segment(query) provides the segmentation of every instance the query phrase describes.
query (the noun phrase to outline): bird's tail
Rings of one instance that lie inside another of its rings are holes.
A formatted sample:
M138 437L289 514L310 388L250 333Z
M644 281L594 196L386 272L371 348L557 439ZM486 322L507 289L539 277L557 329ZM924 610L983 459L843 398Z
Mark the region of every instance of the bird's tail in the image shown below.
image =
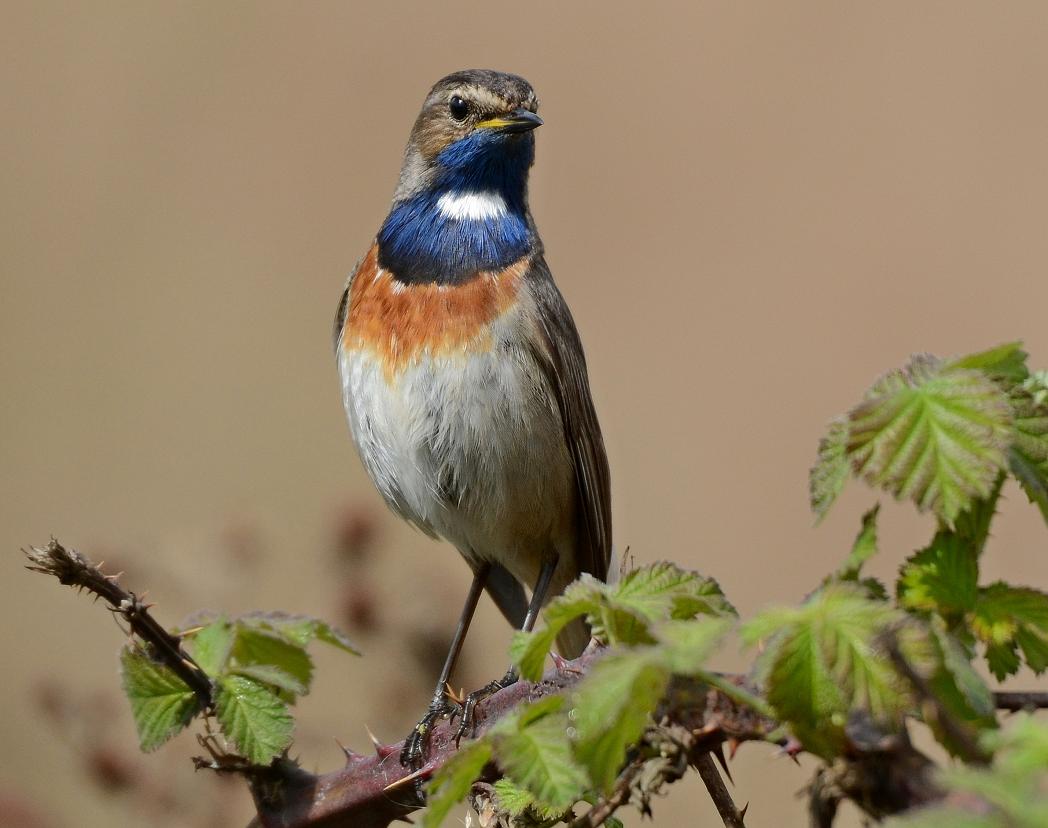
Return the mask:
M590 626L584 620L580 618L572 621L561 630L557 637L557 649L563 657L571 659L578 657L589 644L591 636Z

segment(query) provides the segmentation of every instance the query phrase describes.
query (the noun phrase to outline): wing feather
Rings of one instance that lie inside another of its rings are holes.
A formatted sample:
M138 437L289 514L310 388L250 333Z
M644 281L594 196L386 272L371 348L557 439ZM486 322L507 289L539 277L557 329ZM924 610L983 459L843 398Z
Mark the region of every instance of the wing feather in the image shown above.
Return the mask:
M578 531L577 560L579 569L603 580L607 579L612 543L612 523L610 503L610 476L604 443L590 392L587 369L582 344L570 312L543 258L538 256L527 274L526 281L535 304L542 349L536 354L544 368L558 405L574 467L578 500Z

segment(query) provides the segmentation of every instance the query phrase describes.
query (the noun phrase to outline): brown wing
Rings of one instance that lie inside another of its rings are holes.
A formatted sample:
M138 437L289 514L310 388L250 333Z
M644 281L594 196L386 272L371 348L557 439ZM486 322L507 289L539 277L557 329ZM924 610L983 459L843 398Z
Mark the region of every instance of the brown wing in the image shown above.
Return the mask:
M579 509L577 562L580 570L606 581L611 552L612 536L609 469L601 431L591 397L583 348L571 314L542 257L538 255L524 279L536 304L539 328L543 341L537 355L546 372L556 398L574 466Z

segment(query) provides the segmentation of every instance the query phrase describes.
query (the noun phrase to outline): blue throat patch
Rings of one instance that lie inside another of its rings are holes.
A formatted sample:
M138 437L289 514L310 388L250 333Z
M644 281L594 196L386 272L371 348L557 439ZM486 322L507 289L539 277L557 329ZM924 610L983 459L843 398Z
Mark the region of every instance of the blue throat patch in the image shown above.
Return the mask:
M462 284L480 271L498 271L532 251L533 240L527 214L526 193L527 176L534 157L534 137L530 134L509 136L487 131L475 132L445 148L437 158L439 173L430 188L395 204L378 234L378 263L398 281L407 284ZM471 195L499 198L505 203L505 209L496 215L480 217L446 215L437 204L442 197L462 197Z

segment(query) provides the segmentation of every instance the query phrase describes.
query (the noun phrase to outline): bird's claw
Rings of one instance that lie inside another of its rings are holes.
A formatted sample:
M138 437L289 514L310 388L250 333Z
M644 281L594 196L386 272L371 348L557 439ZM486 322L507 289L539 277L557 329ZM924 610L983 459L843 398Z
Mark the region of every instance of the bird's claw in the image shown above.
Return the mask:
M462 711L462 706L452 700L444 693L434 698L425 714L416 725L412 732L405 741L400 757L400 763L414 771L419 770L424 763L424 757L427 738L435 722L446 716L452 717Z
M468 695L461 709L461 721L455 735L455 742L457 747L463 737L472 732L474 725L475 711L477 704L499 691L514 684L518 679L516 672L512 669L500 679L495 680Z

